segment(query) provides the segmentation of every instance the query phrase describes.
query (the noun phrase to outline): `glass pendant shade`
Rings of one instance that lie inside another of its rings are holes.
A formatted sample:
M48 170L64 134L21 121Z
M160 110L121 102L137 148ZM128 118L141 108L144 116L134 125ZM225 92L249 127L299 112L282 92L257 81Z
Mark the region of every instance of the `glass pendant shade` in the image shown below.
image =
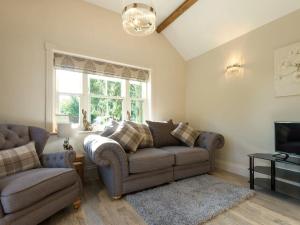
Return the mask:
M126 32L131 35L138 36L144 36L152 34L155 31L156 27L156 15L155 10L151 7L145 4L141 3L132 3L134 4L126 5L122 13L123 27Z

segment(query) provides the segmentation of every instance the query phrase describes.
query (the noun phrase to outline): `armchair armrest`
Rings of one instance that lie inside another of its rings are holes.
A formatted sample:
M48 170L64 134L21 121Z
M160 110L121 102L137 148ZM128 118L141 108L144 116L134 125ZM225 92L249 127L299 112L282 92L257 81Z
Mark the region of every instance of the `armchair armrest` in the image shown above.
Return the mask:
M71 168L73 167L73 163L76 157L76 155L75 151L65 151L63 152L47 153L43 153L42 158L42 163L43 167L50 168Z
M215 168L215 151L222 148L224 146L225 142L224 136L220 134L212 132L202 131L201 132L196 142L196 145L207 150L208 150L210 159L211 168L212 172Z
M99 166L105 167L112 166L115 168L113 169L119 170L120 174L123 178L128 176L128 163L127 156L124 150L119 143L109 138L100 136L101 135L90 135L85 138L84 143L84 149L87 154L92 161Z

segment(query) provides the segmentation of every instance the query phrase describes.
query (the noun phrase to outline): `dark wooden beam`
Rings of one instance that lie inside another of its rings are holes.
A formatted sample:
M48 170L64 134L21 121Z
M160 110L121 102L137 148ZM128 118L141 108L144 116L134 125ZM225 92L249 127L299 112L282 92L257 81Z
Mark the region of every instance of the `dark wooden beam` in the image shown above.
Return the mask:
M156 31L159 33L161 32L168 26L173 22L187 10L195 3L199 0L187 0L184 2L174 11L157 27Z

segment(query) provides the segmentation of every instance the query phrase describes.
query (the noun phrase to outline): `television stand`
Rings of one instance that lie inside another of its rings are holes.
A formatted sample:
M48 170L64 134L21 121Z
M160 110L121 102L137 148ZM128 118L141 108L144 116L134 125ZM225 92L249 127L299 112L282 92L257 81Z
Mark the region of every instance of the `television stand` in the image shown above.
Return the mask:
M256 185L269 190L278 192L300 200L300 159L291 157L287 159L282 159L270 154L257 153L248 155L249 159L250 186L250 189L254 189L255 185ZM277 167L278 163L288 164L296 166L298 168L297 171ZM255 166L255 159L260 159L270 161L270 166ZM269 178L255 178L255 172L269 176Z

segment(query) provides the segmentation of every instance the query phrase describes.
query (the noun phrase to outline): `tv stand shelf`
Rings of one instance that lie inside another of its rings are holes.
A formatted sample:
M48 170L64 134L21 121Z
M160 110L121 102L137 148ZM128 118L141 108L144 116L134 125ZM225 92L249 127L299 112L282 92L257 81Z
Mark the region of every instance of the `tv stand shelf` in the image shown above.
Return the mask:
M265 154L258 153L249 155L249 161L250 183L250 189L254 189L255 185L274 191L291 196L300 200L300 162L299 158L290 158L287 160L280 160L271 154ZM270 166L254 166L254 159L260 159L270 161ZM299 168L299 170L297 171L284 168L278 168L277 165L278 163L291 164ZM254 178L255 172L269 176L269 178Z

